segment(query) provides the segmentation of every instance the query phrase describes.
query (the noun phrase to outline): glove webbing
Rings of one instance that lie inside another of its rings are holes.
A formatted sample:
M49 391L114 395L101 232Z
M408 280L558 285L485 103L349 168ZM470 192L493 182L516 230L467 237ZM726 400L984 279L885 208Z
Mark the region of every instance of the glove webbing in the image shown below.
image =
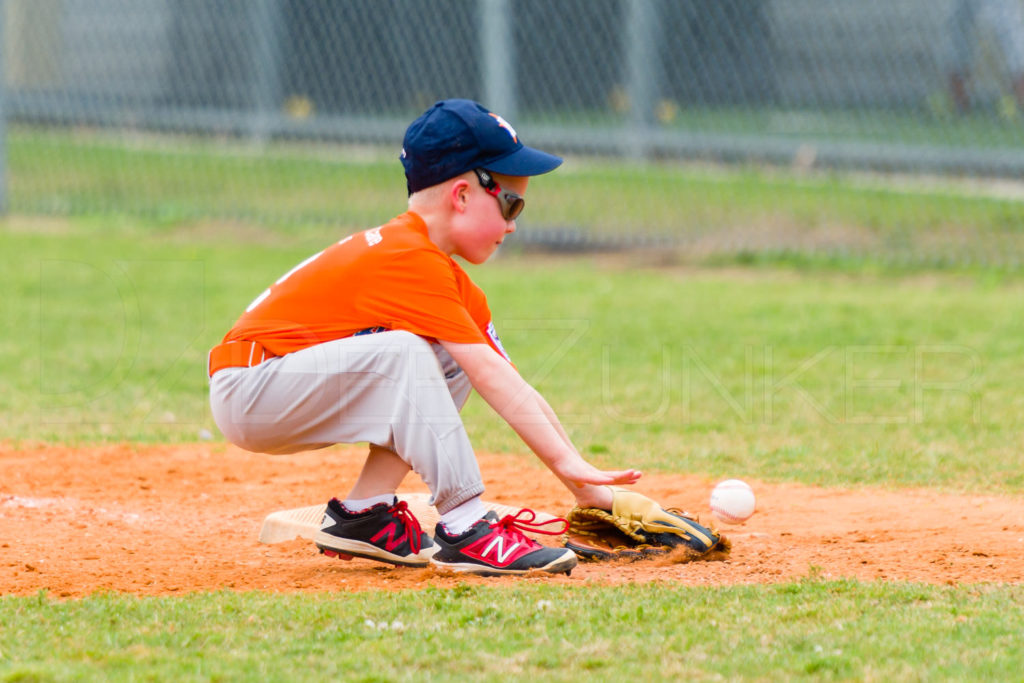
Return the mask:
M602 537L609 527L619 531L639 543L645 543L648 539L630 528L622 526L616 518L609 512L596 508L582 508L576 507L569 513L569 528L571 532L586 536Z

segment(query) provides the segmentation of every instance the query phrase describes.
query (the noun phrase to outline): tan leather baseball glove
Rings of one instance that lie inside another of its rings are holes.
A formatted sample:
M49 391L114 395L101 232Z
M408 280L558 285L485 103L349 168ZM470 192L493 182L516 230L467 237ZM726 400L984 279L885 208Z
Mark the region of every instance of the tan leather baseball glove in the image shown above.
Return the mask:
M702 525L696 517L674 508L665 509L652 499L637 492L613 488L613 504L611 512L602 509L574 507L567 516L568 526L564 539L565 545L576 553L579 558L586 560L638 559L646 556L680 552L681 560L704 559L713 554L717 556L730 551L730 542L712 527Z

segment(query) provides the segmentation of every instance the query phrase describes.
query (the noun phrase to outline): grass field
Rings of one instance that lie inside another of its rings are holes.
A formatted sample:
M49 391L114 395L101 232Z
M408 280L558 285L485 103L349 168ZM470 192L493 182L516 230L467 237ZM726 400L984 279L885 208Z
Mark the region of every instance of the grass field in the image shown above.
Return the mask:
M1023 143L1020 126L1021 112L1012 105L1000 111L998 106L980 107L965 115L956 115L946 93L936 92L916 110L829 108L773 108L768 106L746 107L676 105L666 100L656 113L662 130L709 133L727 133L751 136L803 140L895 144L950 148L975 146L1006 149L1018 148ZM601 130L613 137L617 128L628 124L629 110L625 106L622 113L577 111L537 116L535 120L527 120L522 127L527 130L531 124L584 125L593 130Z
M809 580L797 584L710 589L676 588L669 585L555 590L542 584L510 583L505 587L334 595L283 595L215 593L161 599L103 595L63 604L44 598L0 598L0 624L4 624L0 680L344 680L361 681L418 680L660 680L1015 680L1024 661L1018 642L1024 593L1019 586L947 587Z
M907 264L856 254L814 258L739 256L636 269L628 256L569 259L518 252L513 245L502 258L470 273L488 291L498 330L524 375L549 398L588 457L601 464L845 486L907 486L1020 495L1024 488L1020 463L1024 329L1024 281L1015 270L968 263ZM666 585L570 589L529 582L400 593L284 595L218 593L154 599L105 594L67 603L45 596L0 598L0 680L144 679L183 680L344 678L348 680L645 678L1016 679L1024 660L1015 642L1024 626L1024 596L1019 585L947 587L821 579L810 567L806 581L764 587L682 588ZM189 222L170 199L164 218L92 215L70 219L12 218L0 230L6 335L0 338L0 430L13 442L188 441L214 430L206 405L203 357L254 295L291 266L359 221L377 223L389 217L377 203L346 213L340 224L262 225ZM882 244L921 245L967 233L996 234L1010 256L1021 231L1019 203L928 192L890 192L824 180L667 170L648 193L650 215L674 215L666 201L703 205L703 224L777 220L812 231L833 223L881 236ZM511 431L474 399L466 412L476 446L491 451L523 451ZM554 175L533 204L556 225L559 193L579 179ZM581 170L600 196L605 170ZM97 160L98 173L82 172L82 183L101 182L107 162Z
M825 484L891 483L1020 492L1024 478L1017 465L1021 443L1016 421L1024 406L1017 388L1024 374L1020 361L1024 324L1024 284L1016 277L973 271L926 273L835 272L776 267L633 270L613 261L512 256L472 270L489 295L499 332L526 377L551 399L582 448L598 462L613 463L626 455L637 467L692 470L720 474L737 469L756 476ZM145 239L89 226L71 226L66 234L50 235L8 230L0 238L4 254L19 254L3 271L5 290L21 294L4 302L12 334L4 342L4 431L10 439L195 441L202 429L214 431L205 400L204 356L256 293L310 253L310 249L256 244L190 243L165 236ZM520 448L513 433L479 401L468 406L474 441L483 449L502 452ZM550 291L572 292L571 296L550 297Z
M856 182L829 174L806 174L754 167L736 170L570 158L558 172L535 180L521 228L538 239L551 232L573 239L665 238L699 258L813 258L844 266L862 260L943 268L973 263L1019 270L1024 249L1024 211L1018 198L999 198L972 184L865 176ZM10 207L14 213L112 217L143 216L150 227L167 230L189 221L228 220L262 227L295 243L319 244L326 230L349 232L371 226L404 209L404 182L396 150L287 146L254 147L228 140L217 145L191 139L140 137L132 142L100 133L15 129L9 136Z

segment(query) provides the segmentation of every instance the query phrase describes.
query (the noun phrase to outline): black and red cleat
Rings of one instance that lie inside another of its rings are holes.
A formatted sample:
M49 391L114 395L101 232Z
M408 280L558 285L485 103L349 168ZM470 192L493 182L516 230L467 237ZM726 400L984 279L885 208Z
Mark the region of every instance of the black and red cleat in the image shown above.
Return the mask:
M442 524L436 526L434 539L439 548L430 560L435 566L452 571L488 576L505 575L520 575L532 571L569 574L578 562L576 556L570 549L547 547L526 536L524 531L555 535L563 533L567 523L560 518L538 523L532 510L524 509L515 514L500 518L492 510L460 536L449 536ZM561 529L551 530L543 527L560 523Z
M403 566L426 567L431 557L437 550L437 546L421 528L417 519L408 508L407 503L396 498L392 505L377 504L367 510L354 513L348 512L336 498L329 501L321 527L314 537L315 545L326 555L346 560L355 557L366 558Z

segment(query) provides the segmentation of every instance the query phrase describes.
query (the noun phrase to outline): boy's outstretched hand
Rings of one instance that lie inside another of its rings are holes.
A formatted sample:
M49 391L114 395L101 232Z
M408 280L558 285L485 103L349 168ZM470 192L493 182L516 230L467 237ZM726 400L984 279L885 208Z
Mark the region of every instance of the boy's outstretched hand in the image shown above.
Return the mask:
M582 459L578 458L567 462L554 462L550 464L551 468L560 479L579 488L583 488L586 484L595 485L632 485L640 479L642 472L633 469L621 470L601 470Z

